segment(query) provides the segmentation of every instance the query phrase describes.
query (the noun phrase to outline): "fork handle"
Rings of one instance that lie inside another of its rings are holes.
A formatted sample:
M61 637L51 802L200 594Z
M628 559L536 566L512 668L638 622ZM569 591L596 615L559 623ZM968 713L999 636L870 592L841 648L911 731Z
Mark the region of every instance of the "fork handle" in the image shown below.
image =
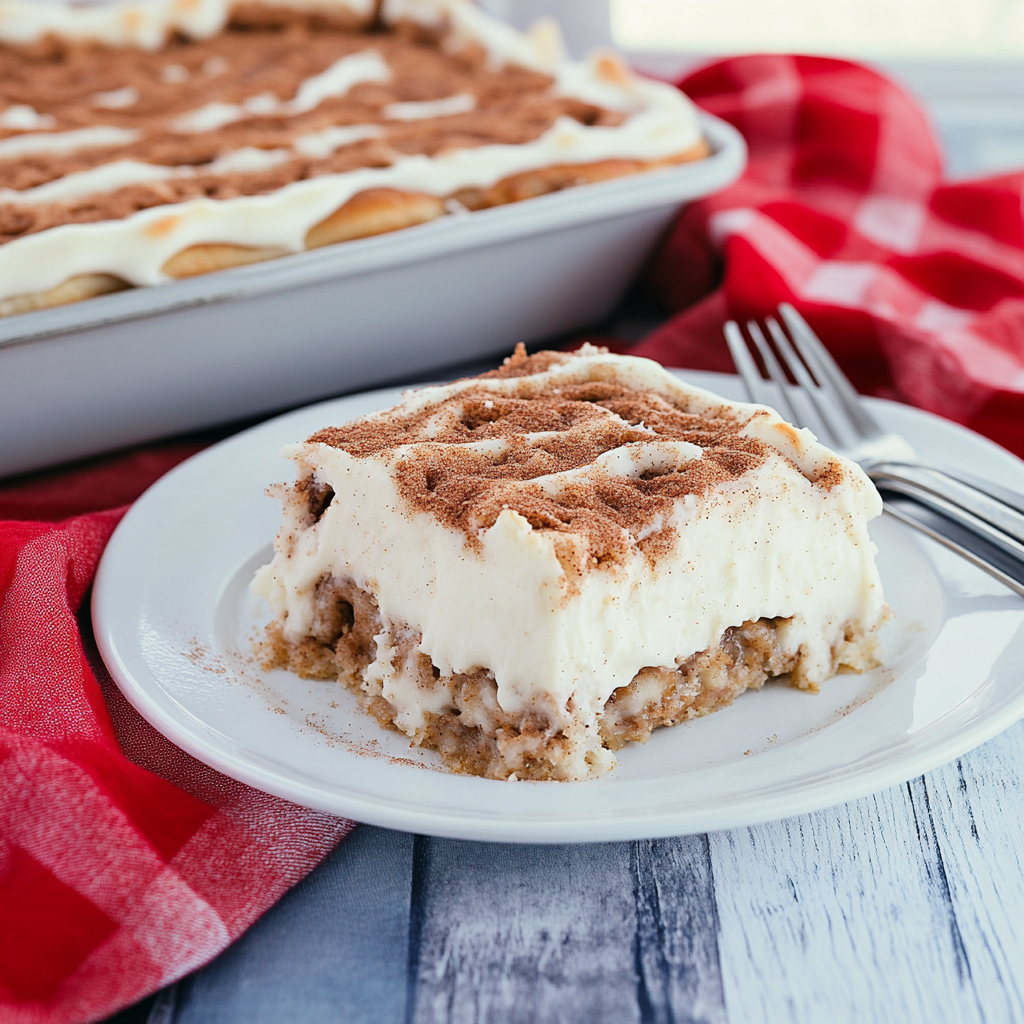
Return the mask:
M1024 494L1010 490L988 480L960 470L945 470L946 475L950 476L964 484L968 485L997 500L1024 515Z
M879 463L866 467L867 474L881 488L906 494L931 507L995 544L1013 556L1024 561L1024 515L1012 506L962 480L954 478L936 468L902 463Z
M1003 553L967 531L960 529L943 516L914 500L896 495L884 497L883 505L886 513L943 545L990 575L1024 598L1024 563L1005 557Z

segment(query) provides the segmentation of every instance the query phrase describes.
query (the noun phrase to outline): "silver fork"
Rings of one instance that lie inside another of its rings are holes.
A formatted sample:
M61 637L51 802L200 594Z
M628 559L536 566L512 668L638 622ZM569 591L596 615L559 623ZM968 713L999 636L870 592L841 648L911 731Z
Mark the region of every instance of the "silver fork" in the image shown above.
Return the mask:
M789 330L788 336L774 316L765 321L773 346L758 323L750 320L746 329L771 381L764 379L737 323L731 320L723 328L730 351L752 401L777 407L785 419L809 428L826 444L860 464L886 497L886 511L960 554L1024 596L1024 496L973 478L957 477L917 459L906 440L880 425L807 323L790 304L781 304L778 311ZM787 369L797 385L789 383ZM893 499L892 494L913 500Z

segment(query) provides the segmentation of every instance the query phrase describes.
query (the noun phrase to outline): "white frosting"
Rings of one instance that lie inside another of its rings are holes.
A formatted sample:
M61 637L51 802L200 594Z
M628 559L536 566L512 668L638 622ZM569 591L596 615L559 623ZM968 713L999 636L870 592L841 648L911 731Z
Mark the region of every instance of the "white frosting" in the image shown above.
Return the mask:
M495 145L445 152L432 158L418 155L400 158L387 168L367 168L295 182L273 193L221 201L199 199L145 210L119 221L59 226L0 246L0 298L54 287L73 275L100 271L114 274L135 285L156 285L170 280L161 268L174 254L191 245L214 242L303 250L307 232L360 191L381 186L445 196L467 187L488 187L511 175L555 164L587 163L624 155L647 161L665 158L690 148L700 140L699 126L689 101L671 86L645 80L637 86L647 95L648 106L619 127L586 126L564 116L535 142L519 145Z
M4 109L0 114L0 128L23 131L31 131L37 129L48 129L55 126L57 120L51 115L38 113L33 107L23 104L15 104Z
M94 126L61 132L21 134L0 140L0 160L17 158L37 154L66 154L85 149L124 145L135 142L140 136L139 131L112 126Z
M446 44L449 49L456 50L473 45L482 45L489 56L491 65L497 67L510 63L547 73L554 72L565 57L558 25L550 19L541 19L528 33L522 33L490 16L469 0L384 0L381 10L384 20L390 23L410 20L434 29L447 28Z
M181 84L189 80L190 73L187 67L179 64L170 64L163 66L160 70L160 77L162 81L168 84Z
M294 98L286 107L286 113L295 114L312 110L329 97L342 96L357 84L365 82L388 82L392 77L392 70L377 51L368 50L341 58L323 72L302 82Z
M627 112L627 119L619 127L587 126L565 116L534 142L520 145L491 145L444 152L434 157L401 155L388 167L366 168L294 182L270 194L221 200L202 198L151 208L117 221L63 225L19 238L0 247L0 299L53 288L74 275L101 272L117 275L133 285L157 285L170 280L161 268L173 255L194 244L221 243L302 251L308 231L359 192L377 186L447 197L463 188L487 188L509 176L553 165L584 164L620 156L650 161L672 157L694 147L702 138L694 106L673 86L635 77L602 56L584 64L561 63L557 35L544 25L526 36L493 19L465 0L386 0L382 13L388 21L412 18L425 24L448 25L454 34L444 37L454 47L473 41L484 46L495 63L513 62L555 74L557 91ZM154 0L137 19L130 4L55 11L16 0L0 0L0 38L26 40L45 30L142 46L155 33L173 27L195 36L212 35L227 10L226 0ZM365 51L341 59L324 72L304 82L292 100L284 102L271 94L251 97L241 104L212 102L178 120L178 130L206 131L242 117L303 108L360 81L382 80L389 71L377 52ZM130 184L210 172L119 160L20 192L5 191L2 201L32 203L109 191ZM295 152L309 156L329 155L336 147L371 136L372 126L345 126L310 134L295 143ZM363 0L287 0L292 7L363 10Z
M312 158L326 158L338 149L351 144L371 138L378 137L383 134L383 130L378 124L367 125L333 126L298 137L293 141L293 148L298 154Z
M24 190L0 189L0 202L24 205L68 200L141 183L180 176L191 169L162 167L129 159L119 160L86 170L71 173L47 183Z
M274 167L294 157L292 151L286 148L267 150L251 147L244 147L226 154L207 165L187 169L196 174L221 174L254 172Z
M233 0L120 0L90 5L76 5L34 2L30 0L0 0L0 41L16 44L32 44L52 35L79 42L95 41L111 46L133 46L149 50L157 50L173 32L180 32L192 38L203 39L213 36L225 26ZM368 17L372 12L375 0L273 0L273 5L302 10L347 10L361 17Z
M266 93L248 98L239 104L214 101L178 117L171 124L172 129L179 132L196 133L211 131L247 117L253 117L272 112L279 101L271 94Z
M264 93L248 98L237 104L215 101L178 117L171 126L177 131L193 133L214 130L228 124L250 117L299 114L314 109L327 98L345 95L354 86L363 82L388 82L392 76L391 70L377 51L367 50L341 58L324 71L303 81L291 101L283 102L271 93Z
M106 109L122 109L133 105L141 98L138 90L132 86L127 86L110 91L97 93L92 98L93 105Z
M496 675L499 704L510 713L526 709L545 694L560 708L571 698L583 720L592 722L611 693L647 666L674 668L679 660L718 644L726 628L763 617L793 617L779 632L785 650L804 648L807 677L820 682L831 669L831 649L849 622L869 629L879 622L885 605L866 524L882 510L879 496L860 468L822 447L807 430L796 430L764 407L729 402L681 382L648 360L602 355L591 349L529 382L589 379L595 367L614 365L616 381L686 401L694 411L730 408L776 451L762 465L732 482L674 502L675 547L650 562L634 547L619 570L595 569L570 582L556 556L552 532L534 530L520 513L507 508L472 548L461 532L405 505L394 479L394 467L415 445L362 459L325 444L305 442L287 447L282 454L315 469L318 480L334 489L333 502L318 522L307 528L287 517L273 561L258 572L253 584L292 639L307 635L312 620L314 587L326 573L349 578L375 594L385 626L421 631L420 648L444 674L488 668ZM534 481L553 493L578 478L636 477L646 469L687 464L703 456L698 446L658 439L609 451L587 466ZM409 732L421 727L423 711L438 710L439 693L413 686L385 649L373 669ZM402 407L409 412L425 409L469 387L514 395L521 379L476 379L407 394ZM829 489L807 478L839 460L844 478Z
M290 149L263 150L253 147L243 147L205 165L172 167L150 164L129 159L119 160L79 172L75 172L39 186L19 191L6 189L0 190L0 201L16 204L29 204L68 200L141 183L178 178L191 178L201 174L221 174L254 172L276 166L295 156Z
M460 114L472 111L476 105L475 95L463 93L440 99L428 101L398 102L383 107L383 114L386 119L408 121Z
M180 32L196 40L212 37L227 23L234 0L118 0L86 5L36 2L32 0L0 0L0 41L16 44L31 44L52 35L75 41L95 41L111 46L132 46L152 50L158 49L173 32ZM388 23L409 19L430 27L449 28L448 45L455 49L474 44L484 46L495 66L511 62L542 71L552 71L564 57L557 25L548 18L539 22L527 33L521 33L486 14L469 0L383 0L382 17ZM255 0L270 5L304 11L346 11L365 19L373 13L376 0Z
M597 53L592 55L588 63L565 62L557 70L555 91L557 95L574 97L607 109L631 115L643 109L647 101L642 85L643 80L633 74L616 55Z

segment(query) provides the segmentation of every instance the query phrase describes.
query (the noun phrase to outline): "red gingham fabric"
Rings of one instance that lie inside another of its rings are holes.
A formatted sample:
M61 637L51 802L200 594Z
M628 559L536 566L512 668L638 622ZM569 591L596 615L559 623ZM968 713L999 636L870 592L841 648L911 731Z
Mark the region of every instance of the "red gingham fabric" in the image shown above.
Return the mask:
M655 263L652 280L672 309L686 309L632 351L672 365L734 372L721 332L723 320L765 316L785 299L801 311L862 391L897 398L965 424L1024 457L1024 172L962 184L944 184L939 150L929 124L916 103L895 84L863 66L828 58L769 55L731 58L698 70L678 83L699 105L733 124L747 138L750 164L739 183L686 209Z
M6 1024L75 1024L102 1019L209 961L313 867L353 828L351 823L274 798L220 775L173 746L142 720L109 679L92 646L87 612L81 609L106 542L125 510L124 505L53 522L0 520L0 1019ZM52 518L131 499L197 445L161 446L0 489L0 515Z

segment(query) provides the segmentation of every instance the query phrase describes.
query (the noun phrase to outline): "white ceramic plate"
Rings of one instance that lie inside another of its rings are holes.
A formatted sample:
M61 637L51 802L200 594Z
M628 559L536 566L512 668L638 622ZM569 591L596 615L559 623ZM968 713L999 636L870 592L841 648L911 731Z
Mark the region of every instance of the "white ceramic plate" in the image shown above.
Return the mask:
M100 650L117 683L141 714L178 745L226 774L300 803L387 827L469 839L542 842L621 840L740 826L817 809L899 783L964 753L1024 716L1024 601L950 553L885 516L873 523L885 591L897 617L884 631L886 669L865 676L840 675L815 695L771 685L704 719L656 732L649 743L621 750L619 767L608 777L587 783L508 783L449 774L433 752L420 750L359 712L355 697L335 683L302 680L283 671L262 672L251 655L251 644L268 618L266 607L247 590L254 570L269 558L281 507L262 492L269 483L290 477L290 465L277 456L280 447L325 426L392 404L398 392L382 391L327 402L274 419L203 452L165 476L136 503L115 532L102 561L94 590L93 613ZM892 403L874 402L879 418L909 438L923 456L1024 489L1024 464L988 441L936 417ZM742 397L736 377L688 372L687 379L733 397Z

